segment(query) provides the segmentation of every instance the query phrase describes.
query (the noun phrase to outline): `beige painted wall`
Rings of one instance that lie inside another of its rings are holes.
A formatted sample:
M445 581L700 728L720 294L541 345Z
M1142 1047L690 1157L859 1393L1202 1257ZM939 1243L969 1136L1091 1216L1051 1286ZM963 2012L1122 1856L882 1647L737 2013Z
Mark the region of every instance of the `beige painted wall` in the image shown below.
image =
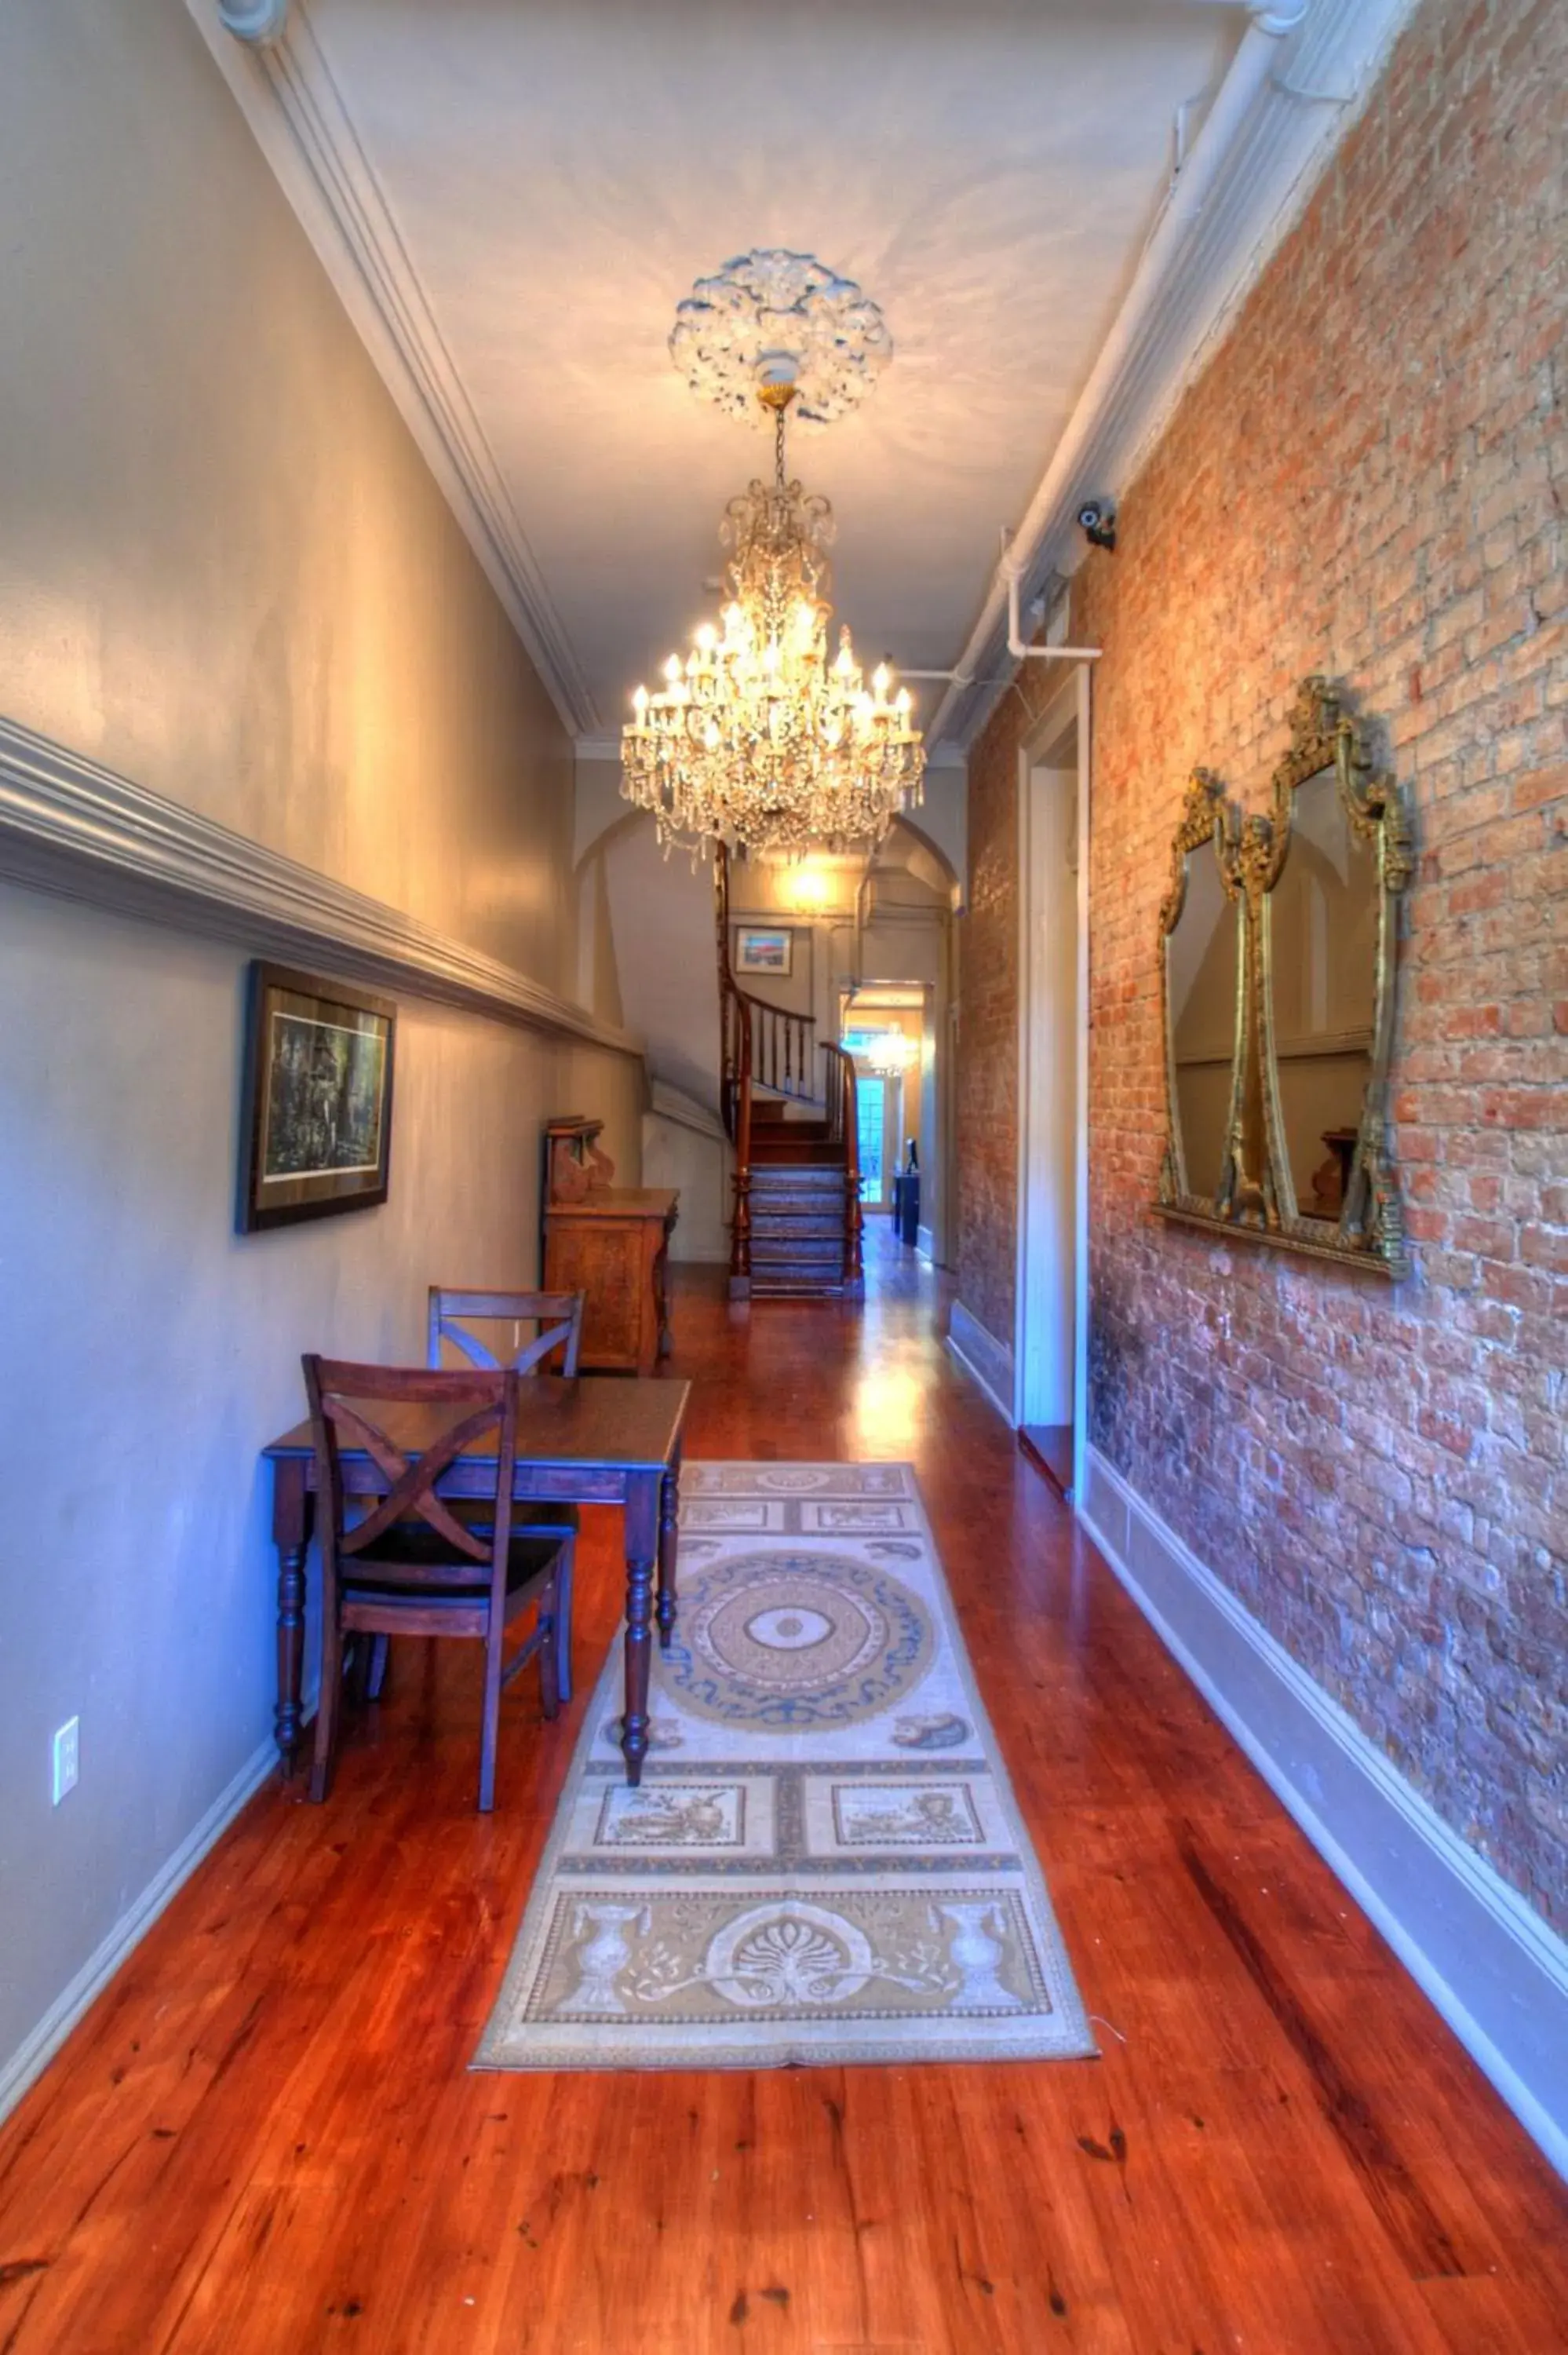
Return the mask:
M0 711L555 985L566 982L567 905L558 879L571 839L571 749L545 693L179 0L23 0L0 12L0 337L7 357L0 411Z
M182 0L16 0L0 26L0 711L561 988L572 958L571 773L565 734L238 113ZM250 1238L232 1231L245 956L238 951L0 885L0 1397L21 1482L11 1497L0 1607L0 2107L69 1985L265 1745L270 1725L273 1570L258 1447L301 1412L300 1350L416 1356L429 1280L524 1282L535 1273L540 1122L557 1109L599 1112L623 1175L638 1179L643 1076L637 1062L404 998L388 1202L384 1209ZM80 1785L50 1806L49 1737L70 1714L80 1715Z

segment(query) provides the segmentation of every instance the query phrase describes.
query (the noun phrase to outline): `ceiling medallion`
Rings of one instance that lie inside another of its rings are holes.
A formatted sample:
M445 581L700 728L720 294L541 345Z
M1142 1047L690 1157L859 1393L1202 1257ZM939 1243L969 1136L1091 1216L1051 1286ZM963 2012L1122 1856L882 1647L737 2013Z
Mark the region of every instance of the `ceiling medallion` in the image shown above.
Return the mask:
M754 416L758 371L769 358L787 354L793 362L797 418L810 423L830 423L860 404L892 356L893 342L882 312L853 281L840 276L812 256L778 250L758 250L730 259L716 274L697 281L693 294L679 304L669 346L673 360L694 392L736 417Z
M906 688L891 695L892 674L881 664L867 687L846 627L830 662L832 507L787 475L785 426L810 356L779 345L793 316L779 302L754 304L751 323L724 345L726 368L747 367L746 397L773 421L775 475L729 501L720 530L730 596L717 624L703 625L687 657L670 655L659 691L638 687L622 739L622 794L655 817L660 842L700 848L718 838L734 849L801 856L809 847L875 845L899 810L920 803L926 755ZM875 321L884 359L892 347L880 312L854 289L802 256L748 256L748 261L793 263L832 287L845 289ZM827 399L827 375L819 371L818 400ZM768 286L782 297L795 279ZM680 361L678 325L671 350ZM720 280L700 282L699 296Z

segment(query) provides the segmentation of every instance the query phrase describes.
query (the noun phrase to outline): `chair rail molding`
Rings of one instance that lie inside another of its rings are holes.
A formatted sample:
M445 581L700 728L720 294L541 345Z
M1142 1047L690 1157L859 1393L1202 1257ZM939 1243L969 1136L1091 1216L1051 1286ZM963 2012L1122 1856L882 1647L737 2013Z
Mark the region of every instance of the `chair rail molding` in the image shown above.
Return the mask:
M1376 1744L1155 1512L1096 1447L1089 1445L1080 1521L1123 1586L1339 1880L1380 1931L1458 2039L1554 2166L1568 2177L1568 1945L1434 1808Z
M728 1139L721 1120L716 1113L672 1083L655 1076L651 1079L648 1112L728 1148Z
M0 875L65 897L238 943L262 954L324 962L332 971L640 1059L645 1050L641 1037L609 1025L506 964L453 940L386 903L345 886L9 720L0 719Z
M501 473L302 0L187 0L187 5L257 141L520 637L569 734L578 737L599 724L586 675L537 565Z

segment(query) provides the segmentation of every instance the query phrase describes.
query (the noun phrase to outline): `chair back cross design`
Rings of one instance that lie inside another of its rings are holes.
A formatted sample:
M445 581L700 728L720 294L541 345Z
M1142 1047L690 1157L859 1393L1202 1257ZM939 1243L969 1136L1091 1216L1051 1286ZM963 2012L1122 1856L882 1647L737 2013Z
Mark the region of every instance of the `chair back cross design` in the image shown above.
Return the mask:
M420 1518L460 1555L497 1573L505 1560L516 1445L517 1376L514 1371L422 1373L417 1369L392 1369L307 1358L304 1363L319 1461L328 1476L329 1526L323 1535L339 1556L363 1556L395 1526ZM498 1430L493 1532L480 1536L456 1517L436 1493L437 1485L460 1455ZM433 1436L413 1460L362 1409L368 1401L471 1406L476 1410ZM341 1465L343 1446L363 1450L387 1482L386 1489L357 1521L348 1522Z
M561 1354L560 1373L568 1378L577 1376L585 1299L583 1292L498 1292L431 1286L429 1295L428 1362L433 1369L441 1365L441 1341L450 1340L477 1369L501 1371L501 1360L470 1327L475 1323L535 1324L539 1327L534 1337L521 1344L508 1361L513 1370L523 1376L540 1370L558 1349Z
M303 1360L322 1504L323 1648L311 1796L324 1799L333 1771L346 1635L373 1644L355 1650L365 1688L378 1696L391 1633L474 1637L486 1647L478 1806L493 1806L501 1691L529 1658L539 1657L543 1714L556 1715L570 1642L570 1543L559 1529L513 1525L520 1376L515 1369L436 1370L358 1364L307 1355ZM402 1444L373 1412L389 1406L442 1408L412 1444ZM482 1450L482 1476L469 1476L475 1494L446 1499L437 1490L469 1449ZM502 1653L507 1625L526 1609L535 1612L535 1628L506 1665ZM366 1510L351 1521L351 1497Z

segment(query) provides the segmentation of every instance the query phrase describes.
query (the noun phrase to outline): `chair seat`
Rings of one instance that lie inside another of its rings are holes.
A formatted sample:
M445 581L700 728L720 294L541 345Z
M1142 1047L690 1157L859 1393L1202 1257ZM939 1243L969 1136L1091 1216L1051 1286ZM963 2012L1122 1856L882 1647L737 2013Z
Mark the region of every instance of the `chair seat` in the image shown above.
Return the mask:
M575 1504L547 1501L531 1504L518 1503L513 1508L513 1531L575 1537L580 1532L580 1512ZM448 1508L457 1519L478 1535L488 1536L493 1522L493 1508L489 1503L467 1499L447 1499Z
M467 1600L488 1593L490 1582L485 1565L464 1558L434 1529L420 1521L397 1524L376 1540L373 1550L362 1554L342 1553L338 1575L344 1598L382 1592L402 1595L414 1589L436 1599L444 1593ZM512 1533L508 1548L506 1587L510 1596L551 1572L561 1552L558 1539L526 1528ZM461 1518L480 1535L480 1527L464 1513ZM487 1526L493 1526L493 1512L487 1512Z

